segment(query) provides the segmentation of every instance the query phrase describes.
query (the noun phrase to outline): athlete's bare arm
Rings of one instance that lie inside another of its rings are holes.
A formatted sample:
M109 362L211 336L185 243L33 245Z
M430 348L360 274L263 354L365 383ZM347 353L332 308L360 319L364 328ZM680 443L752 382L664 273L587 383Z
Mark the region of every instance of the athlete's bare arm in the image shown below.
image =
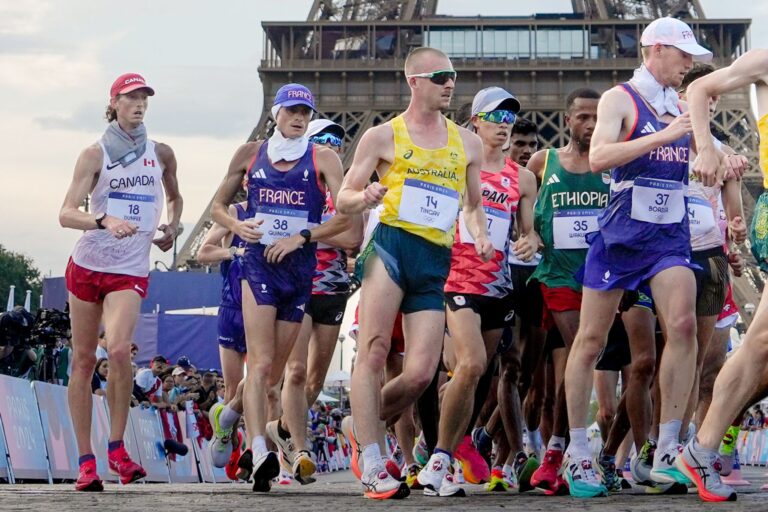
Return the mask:
M722 174L725 170L721 164L723 159L723 153L717 150L713 144L709 127L710 117L708 101L711 96L720 95L754 83L768 83L768 49L756 49L748 52L737 59L729 66L715 71L694 81L687 89L687 96L694 136L697 143L698 154L693 167L693 171L707 187L713 185L718 179L722 179ZM761 104L757 104L762 115L768 113Z
M75 166L73 177L59 213L60 226L80 230L91 230L98 229L95 219L97 213L101 212L88 213L78 210L88 193L92 192L97 182L103 163L103 154L99 144L95 143L82 151ZM134 224L112 216L105 216L101 224L117 238L121 238L134 235L138 230L138 226Z
M547 149L541 150L532 155L527 164L527 169L533 173L537 181L537 183L541 183L544 173L547 155Z
M263 221L251 219L240 221L230 216L227 208L242 185L243 179L249 165L257 154L263 141L245 143L239 147L232 159L228 170L213 199L211 209L211 215L214 221L241 238L248 243L256 243L261 239L262 233L258 229Z
M481 180L480 173L483 160L483 144L479 136L463 128L459 128L463 143L467 161L466 176L466 188L464 196L464 203L462 207L465 222L468 230L474 239L476 253L485 261L489 261L494 254L495 250L488 236L488 221L482 205Z
M332 246L347 250L357 249L362 241L363 231L362 215L356 214L350 215L339 213L319 227L312 230L313 238ZM343 167L337 153L327 148L322 148L323 157L328 161L327 171L324 167L320 171L331 195L335 206L343 180Z
M533 172L525 168L521 167L519 170L519 182L520 198L517 213L518 231L520 235L516 242L513 249L516 256L523 261L530 261L538 250L541 244L541 240L538 234L533 229L534 206L537 196L537 185L536 178ZM533 159L529 160L529 166Z
M315 159L317 166L316 170L328 187L333 199L337 198L343 174L343 167L337 153L328 148L318 147L315 154ZM311 241L323 240L327 237L333 237L353 228L353 220L349 215L340 214L321 224L311 229ZM264 254L267 261L271 263L279 263L288 255L304 245L307 241L299 234L295 234L279 240L265 250Z
M172 246L178 232L178 228L183 208L183 199L179 191L177 175L177 164L173 150L167 145L159 142L156 146L156 152L163 168L163 184L165 191L168 223L159 225L157 229L163 232L162 236L153 240L153 243L159 247L162 251L168 251Z
M226 228L215 222L207 233L202 245L197 253L196 260L202 264L213 264L233 258L229 248L232 238L232 233ZM228 209L229 216L237 219L237 211L234 205L230 205ZM237 251L243 251L242 248Z
M593 173L601 173L608 169L625 164L645 154L658 147L676 140L680 138L690 131L690 118L689 113L684 113L677 117L664 129L658 132L631 140L625 141L636 120L636 112L631 98L625 90L618 88L613 88L602 95L598 105L598 114L596 126L591 139L590 152L590 166Z
M352 165L344 179L340 190L336 207L340 213L349 214L362 213L365 209L376 207L383 199L387 191L386 187L377 182L370 183L370 178L374 171L378 171L381 178L394 159L394 134L389 122L385 124L369 129L363 135L356 149Z

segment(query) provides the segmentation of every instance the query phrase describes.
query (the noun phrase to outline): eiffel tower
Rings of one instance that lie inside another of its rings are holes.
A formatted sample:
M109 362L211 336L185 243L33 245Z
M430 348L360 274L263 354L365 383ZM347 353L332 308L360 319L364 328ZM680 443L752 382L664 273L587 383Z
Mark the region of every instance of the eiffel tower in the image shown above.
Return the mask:
M268 108L279 86L289 82L303 83L313 91L320 117L328 118L346 127L344 166L348 168L360 137L368 128L387 121L405 109L410 96L402 71L405 58L414 47L433 46L447 52L459 74L453 107L470 102L478 89L497 84L516 94L523 106L523 116L537 124L543 147L565 145L568 137L564 125L564 100L571 90L585 85L602 91L630 78L639 61L640 32L653 18L669 15L683 19L692 26L698 41L714 51L716 65L724 66L748 50L750 19L707 19L698 0L572 0L572 13L534 14L527 17L455 17L437 14L437 0L370 1L352 0L315 0L305 22L262 22L265 44L259 71L264 93L262 116L250 135L249 141L268 136L274 126ZM730 136L730 146L749 157L753 165L745 181L745 209L750 212L762 188L758 166L756 124L751 112L748 88L723 97L713 123ZM199 267L194 258L212 222L207 208L176 258L174 266ZM754 297L763 282L756 273L742 295Z

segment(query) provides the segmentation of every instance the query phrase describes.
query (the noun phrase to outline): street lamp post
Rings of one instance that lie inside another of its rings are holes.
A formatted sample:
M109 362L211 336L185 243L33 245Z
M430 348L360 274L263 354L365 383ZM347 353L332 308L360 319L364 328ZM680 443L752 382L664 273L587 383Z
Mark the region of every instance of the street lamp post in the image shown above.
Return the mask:
M340 344L340 370L343 370L343 349L345 338L345 334L341 333L338 338L338 340Z

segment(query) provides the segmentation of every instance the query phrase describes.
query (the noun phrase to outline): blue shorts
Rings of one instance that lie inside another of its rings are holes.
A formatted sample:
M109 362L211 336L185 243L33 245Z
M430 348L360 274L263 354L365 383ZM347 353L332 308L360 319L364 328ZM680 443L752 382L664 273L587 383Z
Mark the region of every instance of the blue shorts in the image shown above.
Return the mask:
M246 257L242 270L242 277L248 284L258 305L272 306L277 309L276 320L292 322L302 322L311 295L314 272L314 262L312 267L302 266L297 268L289 266L285 262L278 264L271 264L255 258L249 258L246 252Z
M224 306L220 306L218 314L218 342L220 346L241 353L246 353L247 349L242 312L240 308Z
M584 266L580 272L582 284L589 288L603 291L616 289L635 290L661 272L671 267L685 267L695 271L699 267L691 262L690 249L686 252L653 252L649 249L644 251L618 246L607 248L600 232L591 233L589 239L590 244ZM663 245L665 240L659 240L659 245Z

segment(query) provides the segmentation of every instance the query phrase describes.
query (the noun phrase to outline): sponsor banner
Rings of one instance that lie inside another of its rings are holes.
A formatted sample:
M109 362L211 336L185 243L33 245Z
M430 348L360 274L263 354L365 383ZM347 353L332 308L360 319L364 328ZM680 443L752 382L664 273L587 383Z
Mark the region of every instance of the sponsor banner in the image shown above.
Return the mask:
M170 475L163 445L163 434L158 412L154 407L147 408L135 407L130 410L130 415L136 442L135 449L138 454L139 462L147 472L146 480L157 482L170 482ZM129 451L134 458L134 452Z
M2 375L0 375L0 416L2 417L10 462L15 479L34 479L51 481L43 430L36 399L29 381Z
M168 462L170 469L170 477L172 482L193 483L201 482L198 473L198 465L195 456L195 452L193 448L193 444L189 439L186 432L186 423L185 412L177 412L172 414L176 414L181 430L183 440L188 449L187 456L174 455L168 457ZM173 427L175 424L172 418L169 418L169 422ZM160 410L159 414L169 414Z
M9 466L8 461L8 453L5 441L4 426L3 428L2 418L0 418L0 479L4 479L5 481L13 483L10 474Z
M48 454L52 477L56 479L63 479L76 480L78 475L78 452L74 430L67 399L67 387L36 381L32 385L38 404Z

